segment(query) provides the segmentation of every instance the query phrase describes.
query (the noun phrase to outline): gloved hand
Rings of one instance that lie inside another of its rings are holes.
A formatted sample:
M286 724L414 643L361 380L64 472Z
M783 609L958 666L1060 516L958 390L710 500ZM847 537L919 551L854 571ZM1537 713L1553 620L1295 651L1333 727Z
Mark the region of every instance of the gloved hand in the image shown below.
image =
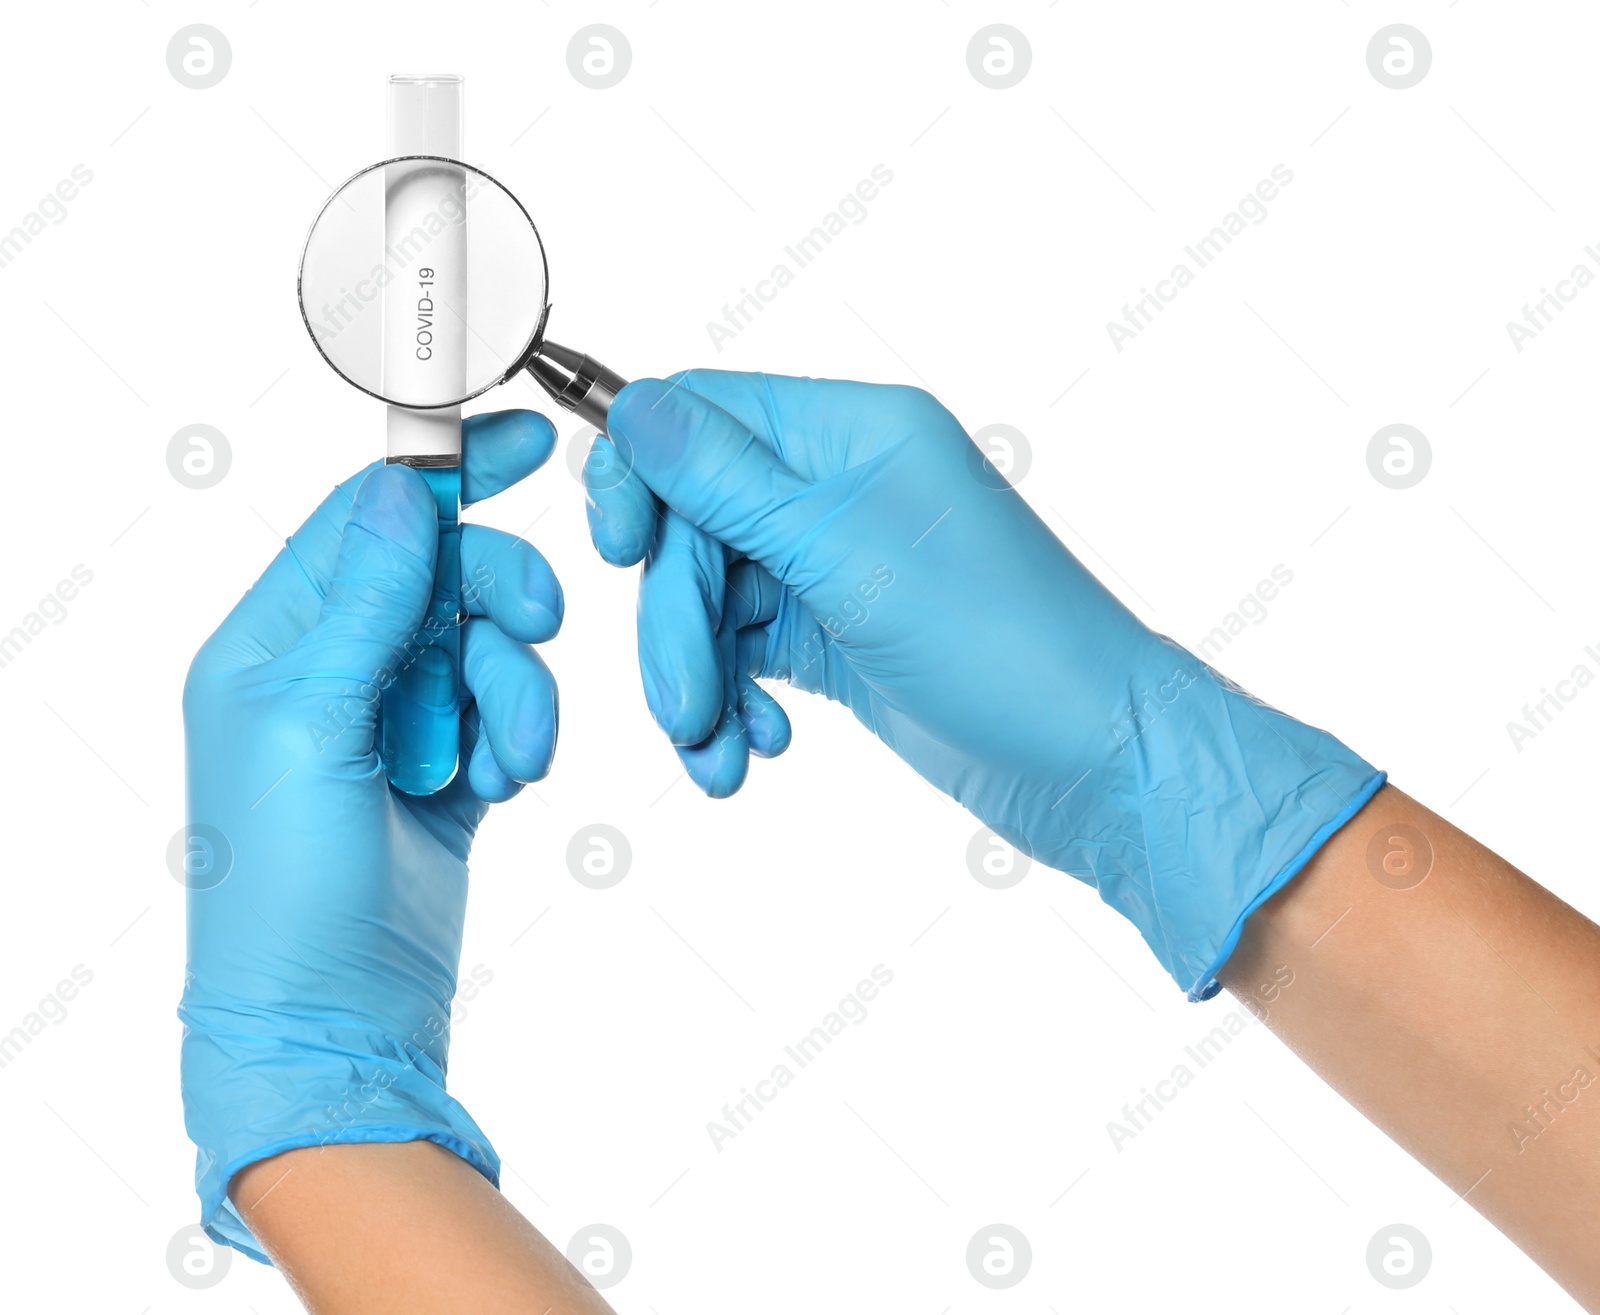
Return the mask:
M557 731L556 689L548 669L528 645L555 635L563 613L562 590L534 547L494 528L464 525L460 543L466 620L461 671L472 700L462 715L463 768L442 792L418 799L390 789L375 744L379 698L422 626L432 587L437 531L435 500L421 475L402 465L369 467L334 491L298 531L194 658L184 693L189 815L188 971L182 1001L182 1083L187 1129L196 1146L202 1221L211 1237L265 1260L226 1194L231 1177L246 1165L289 1149L318 1144L426 1140L441 1143L496 1182L499 1162L484 1133L445 1089L449 1028L465 915L468 850L489 803L509 798L548 770ZM532 412L509 412L466 421L463 501L480 501L519 481L543 463L555 444L552 425Z
M1102 898L1133 921L1174 979L1195 999L1208 997L1249 913L1294 875L1382 784L1384 776L1332 737L1268 708L1173 642L1147 629L1071 555L934 398L918 389L697 370L667 381L638 380L619 394L586 465L592 535L603 557L622 564L648 553L639 598L639 644L647 701L698 784L718 796L742 783L750 753L775 753L788 743L787 719L751 677L772 677L842 702L911 766L1025 853L1096 886Z

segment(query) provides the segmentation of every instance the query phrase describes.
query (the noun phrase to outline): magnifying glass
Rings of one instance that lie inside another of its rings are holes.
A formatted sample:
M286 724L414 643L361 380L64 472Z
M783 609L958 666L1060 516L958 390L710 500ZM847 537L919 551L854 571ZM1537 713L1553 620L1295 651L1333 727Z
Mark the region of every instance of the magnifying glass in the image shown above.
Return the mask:
M444 156L404 156L366 167L341 185L325 203L308 234L299 270L299 301L303 320L320 354L347 382L392 405L416 409L444 408L464 403L527 369L557 403L603 431L610 402L627 382L592 358L543 337L549 313L547 262L537 227L516 197L488 173Z
M556 403L604 432L609 405L627 381L591 358L543 337L549 314L547 263L540 235L526 210L510 191L484 171L446 157L414 154L383 161L357 172L332 194L312 224L301 258L298 283L300 312L318 352L346 382L393 406L423 411L455 407L527 370ZM387 457L419 469L435 494L440 528L435 584L427 618L397 673L376 673L382 688L381 751L389 781L413 796L432 794L449 783L459 767L460 633L464 619L459 549L461 458L457 427L443 426L413 450Z

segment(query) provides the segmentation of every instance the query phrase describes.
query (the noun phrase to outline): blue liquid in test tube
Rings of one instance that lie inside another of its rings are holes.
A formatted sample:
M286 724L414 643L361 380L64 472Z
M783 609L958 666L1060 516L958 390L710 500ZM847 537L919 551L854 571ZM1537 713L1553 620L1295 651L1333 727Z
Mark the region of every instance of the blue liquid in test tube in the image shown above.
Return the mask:
M408 651L409 660L382 695L382 757L389 781L397 789L412 795L429 795L445 787L457 773L459 760L460 658L462 619L459 517L462 468L456 466L419 468L435 494L439 520L438 554L434 586L427 619Z

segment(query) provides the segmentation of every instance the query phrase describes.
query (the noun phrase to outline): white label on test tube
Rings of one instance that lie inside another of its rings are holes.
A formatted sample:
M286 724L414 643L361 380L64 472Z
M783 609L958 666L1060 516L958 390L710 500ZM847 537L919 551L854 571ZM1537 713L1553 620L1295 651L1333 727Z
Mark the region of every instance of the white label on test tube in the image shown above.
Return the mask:
M462 181L459 172L428 165L389 166L386 181L386 260L397 273L384 292L384 353L385 393L413 397L458 396L466 390L466 224L460 210ZM419 78L393 77L389 86L389 149L392 156L422 154L460 158L462 81L459 77ZM388 457L458 461L461 448L459 407L420 411L391 405L388 414ZM418 391L437 382L448 387L426 394ZM419 347L431 350L432 356L418 356ZM433 301L430 325L425 301ZM432 279L422 277L421 270L432 270Z
M467 224L464 174L459 169L429 161L409 161L386 167L386 253L393 276L384 290L384 393L401 402L424 406L456 401L465 390L467 345L466 244Z

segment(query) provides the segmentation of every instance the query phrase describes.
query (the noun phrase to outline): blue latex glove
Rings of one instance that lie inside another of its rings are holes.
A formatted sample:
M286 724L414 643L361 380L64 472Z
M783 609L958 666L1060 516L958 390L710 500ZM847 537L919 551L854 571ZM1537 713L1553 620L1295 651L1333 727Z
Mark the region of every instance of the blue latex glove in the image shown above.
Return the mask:
M499 1161L483 1132L445 1089L449 1028L466 907L468 850L489 803L506 799L548 770L557 731L556 685L530 644L551 638L561 625L563 594L549 566L531 544L486 526L464 525L460 543L466 620L461 671L471 699L462 716L463 771L441 792L419 799L389 788L376 744L379 687L389 682L422 626L432 587L437 538L435 500L422 476L403 465L379 465L340 485L305 523L197 654L184 693L188 788L191 852L182 1077L186 1125L198 1149L196 1175L204 1225L212 1237L265 1260L225 1192L240 1168L288 1149L317 1144L427 1140L446 1146L496 1182ZM464 502L485 499L532 473L552 451L555 431L541 415L513 412L472 418L464 425Z
M592 534L603 556L621 564L648 552L639 601L639 643L647 700L698 784L715 796L739 788L751 753L773 753L788 743L787 719L751 677L772 677L842 702L914 769L1027 854L1090 883L1135 926L1190 998L1207 998L1250 913L1291 877L1382 785L1383 775L1336 740L1264 705L1170 640L1147 629L1069 553L934 398L918 389L697 370L666 381L638 380L620 394L586 467Z

